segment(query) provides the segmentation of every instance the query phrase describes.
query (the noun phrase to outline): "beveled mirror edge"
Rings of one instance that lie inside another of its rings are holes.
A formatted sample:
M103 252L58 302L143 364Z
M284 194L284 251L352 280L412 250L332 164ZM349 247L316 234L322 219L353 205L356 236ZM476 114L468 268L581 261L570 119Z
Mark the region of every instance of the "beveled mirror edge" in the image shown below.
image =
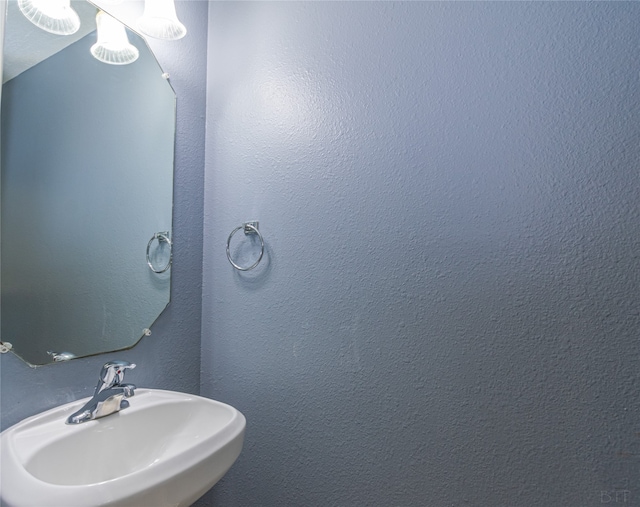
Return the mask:
M1 84L3 80L4 52L5 25L8 6L7 0L0 0L0 107L2 102L2 88ZM1 258L1 224L0 227L0 266L2 261ZM5 350L4 346L2 353L6 353L10 351L11 347ZM0 306L0 324L2 319L1 310L1 303ZM1 285L1 269L0 271L0 287ZM0 149L0 159L2 155ZM0 303L1 301L1 292L0 294ZM0 344L2 342L0 336Z

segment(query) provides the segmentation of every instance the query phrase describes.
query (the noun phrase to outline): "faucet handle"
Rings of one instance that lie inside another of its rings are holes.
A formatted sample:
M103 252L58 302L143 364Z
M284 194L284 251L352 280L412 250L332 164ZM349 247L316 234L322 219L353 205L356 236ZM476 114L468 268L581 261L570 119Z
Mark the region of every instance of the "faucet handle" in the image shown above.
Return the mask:
M136 364L120 360L115 360L105 363L101 370L99 380L97 392L110 388L121 383L124 379L125 371L128 369L132 369L136 367Z

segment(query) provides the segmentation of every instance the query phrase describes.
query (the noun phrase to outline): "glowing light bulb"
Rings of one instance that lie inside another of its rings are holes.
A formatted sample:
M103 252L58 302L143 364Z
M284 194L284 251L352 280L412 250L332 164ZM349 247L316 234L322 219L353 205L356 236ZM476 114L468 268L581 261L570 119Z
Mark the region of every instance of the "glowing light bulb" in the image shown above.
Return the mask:
M139 50L129 42L124 25L111 16L100 10L96 16L97 34L97 42L92 46L90 50L93 56L100 61L108 64L117 65L124 65L132 63L139 57Z
M80 20L78 14L70 7L70 0L18 0L18 5L21 11L26 18L35 25L44 30L51 33L61 35L69 35L77 32L80 27Z
M143 15L138 21L138 29L144 34L155 38L169 40L176 40L185 36L187 32L186 27L178 20L175 8L174 0L145 0L145 5Z

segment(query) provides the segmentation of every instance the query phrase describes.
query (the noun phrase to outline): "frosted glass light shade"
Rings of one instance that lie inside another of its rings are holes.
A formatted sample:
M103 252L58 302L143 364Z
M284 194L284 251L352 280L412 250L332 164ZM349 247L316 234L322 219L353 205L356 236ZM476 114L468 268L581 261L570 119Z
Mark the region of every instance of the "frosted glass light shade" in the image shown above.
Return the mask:
M169 40L176 40L185 36L187 32L186 27L178 20L175 8L174 0L145 0L145 5L143 15L138 21L138 29L144 34L155 38Z
M44 30L51 33L61 35L69 35L77 32L80 27L80 20L78 14L70 7L70 0L18 0L18 4L19 8L25 17L35 25Z
M97 42L90 49L93 56L101 62L114 65L124 65L129 64L137 60L139 53L138 49L129 42L124 25L111 16L101 11L96 15L97 35Z

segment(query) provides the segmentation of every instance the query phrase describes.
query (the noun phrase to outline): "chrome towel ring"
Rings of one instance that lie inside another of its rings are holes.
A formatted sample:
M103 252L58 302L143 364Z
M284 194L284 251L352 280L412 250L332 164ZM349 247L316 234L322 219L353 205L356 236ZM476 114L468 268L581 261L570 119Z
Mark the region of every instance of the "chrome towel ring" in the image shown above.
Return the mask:
M172 261L172 243L169 237L169 232L156 232L151 238L148 243L146 251L146 260L149 267L153 272L158 274L163 273L167 271L171 265ZM156 269L153 265L150 259L150 247L154 240L158 240L158 243L166 242L169 247L169 259L167 263L164 267L160 269Z
M264 240L258 228L260 222L256 221L252 221L244 223L240 226L236 227L230 234L227 240L226 249L227 258L234 268L241 271L248 271L255 268L260 262L264 253ZM242 267L235 263L231 256L230 249L230 243L235 233L243 228L245 235L257 234L260 240L261 246L261 250L258 258L252 266Z

